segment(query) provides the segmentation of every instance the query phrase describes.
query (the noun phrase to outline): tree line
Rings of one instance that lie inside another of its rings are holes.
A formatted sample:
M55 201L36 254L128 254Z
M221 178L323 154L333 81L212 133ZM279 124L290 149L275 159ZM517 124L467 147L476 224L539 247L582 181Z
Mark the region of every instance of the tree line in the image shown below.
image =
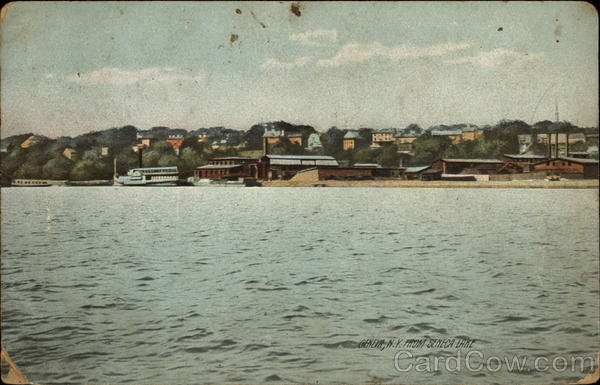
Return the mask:
M161 166L176 166L185 172L207 163L209 158L227 156L259 155L263 149L263 135L267 129L300 134L305 145L311 134L318 134L322 146L309 149L284 137L268 150L273 154L314 154L329 155L346 164L363 163L376 163L388 167L426 164L439 157L478 158L496 158L505 153L519 153L518 134L544 134L548 132L598 132L598 128L581 128L566 122L541 121L531 125L519 120L504 120L495 125L481 127L483 135L474 140L454 144L449 137L432 135L431 130L451 130L462 129L467 125L438 125L424 129L415 124L394 131L417 136L411 154L399 151L395 143L376 148L371 148L373 128L357 128L357 148L344 151L343 144L344 136L350 130L333 127L320 133L310 125L296 125L281 121L253 125L246 131L220 127L202 128L190 131L165 127L156 127L143 132L154 139L153 144L142 152L144 167ZM30 133L2 139L1 168L3 172L15 178L34 178L60 180L84 180L111 179L113 175L113 159L116 160L117 171L121 174L138 165L138 155L132 149L138 142L137 135L140 130L133 126L129 125L71 137L65 136L54 139ZM171 135L182 135L185 139L178 155L166 140ZM595 141L573 145L571 151L583 151L591 144L599 144ZM546 150L543 145L533 144L530 152L544 154ZM64 153L64 149L73 149L75 155L69 159ZM21 145L32 136L34 141L28 146ZM198 140L200 135L206 140Z

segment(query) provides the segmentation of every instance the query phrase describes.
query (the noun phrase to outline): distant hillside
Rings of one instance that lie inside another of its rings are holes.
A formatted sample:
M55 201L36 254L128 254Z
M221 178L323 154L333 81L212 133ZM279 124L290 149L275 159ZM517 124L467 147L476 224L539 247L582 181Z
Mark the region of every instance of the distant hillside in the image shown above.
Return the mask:
M85 180L110 179L113 174L113 159L116 159L117 172L121 174L138 165L138 156L134 149L142 136L152 144L143 151L143 166L178 166L181 171L188 172L203 164L211 157L261 154L263 149L263 136L266 130L301 135L304 145L311 134L318 133L323 146L310 150L283 137L272 149L273 153L286 154L320 153L334 156L344 162L378 163L385 166L397 166L402 159L403 165L424 164L438 157L497 157L505 153L515 153L519 151L518 134L537 134L560 131L595 133L595 138L575 145L572 151L585 151L589 145L598 145L598 128L581 128L566 122L541 121L531 125L519 120L504 120L493 126L478 127L470 124L436 125L424 130L415 123L401 129L394 128L386 130L399 136L406 135L419 136L412 144L411 153L400 151L395 143L379 148L370 148L373 128L355 128L359 145L355 149L343 150L343 138L349 130L332 127L325 132L319 133L310 125L296 125L283 121L266 122L253 125L247 131L218 127L200 128L193 130L176 129L167 127L154 127L148 130L142 130L130 125L92 132L73 137L65 136L54 139L32 133L12 136L0 140L2 172L17 178L29 178ZM483 137L455 144L447 136L436 136L431 133L443 131L459 131L483 129ZM181 136L181 147L176 150L167 140L174 135ZM544 153L545 149L540 145L531 146L531 151Z

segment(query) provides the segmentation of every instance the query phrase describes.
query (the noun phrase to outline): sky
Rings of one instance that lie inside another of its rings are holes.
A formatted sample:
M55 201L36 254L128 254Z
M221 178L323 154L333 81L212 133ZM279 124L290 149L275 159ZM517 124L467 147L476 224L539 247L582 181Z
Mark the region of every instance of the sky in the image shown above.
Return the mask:
M316 128L403 127L415 122L425 128L437 124L494 124L503 119L520 119L529 123L554 118L556 102L561 119L583 126L598 126L598 16L593 6L582 2L299 2L299 12L293 13L289 2L17 2L2 10L0 61L1 67L1 137L30 132L53 137L68 136L130 124L142 129L160 126L189 129L217 126L246 130L256 123L281 120L297 124L309 124Z

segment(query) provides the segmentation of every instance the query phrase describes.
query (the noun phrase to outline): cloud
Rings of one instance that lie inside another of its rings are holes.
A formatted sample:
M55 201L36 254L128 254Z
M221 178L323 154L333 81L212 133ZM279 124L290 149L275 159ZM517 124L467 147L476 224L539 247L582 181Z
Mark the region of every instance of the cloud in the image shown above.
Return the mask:
M463 43L459 44L449 43L430 46L419 46L403 45L388 47L378 42L366 43L359 43L353 42L343 46L333 58L319 60L317 64L321 66L338 66L351 63L358 63L367 61L372 59L379 58L395 61L400 61L406 59L415 59L427 57L442 56L458 50L463 50L470 47L470 44Z
M294 33L290 36L290 40L297 41L304 45L313 46L322 46L328 43L337 41L337 31L335 30L315 29L300 33Z
M311 59L309 56L304 56L298 58L291 62L284 62L274 58L268 58L260 65L264 69L270 68L291 69L301 67L309 63Z
M201 81L204 77L201 75L192 75L172 67L161 67L148 68L137 70L128 70L112 67L106 67L84 74L78 73L67 76L67 81L88 85L100 85L104 84L121 86L139 83L164 83Z
M500 49L493 49L495 50L482 52L472 56L466 56L447 61L450 64L464 64L468 63L486 68L491 68L505 64L514 64L535 59L544 55L539 52L534 53L520 52L512 50Z

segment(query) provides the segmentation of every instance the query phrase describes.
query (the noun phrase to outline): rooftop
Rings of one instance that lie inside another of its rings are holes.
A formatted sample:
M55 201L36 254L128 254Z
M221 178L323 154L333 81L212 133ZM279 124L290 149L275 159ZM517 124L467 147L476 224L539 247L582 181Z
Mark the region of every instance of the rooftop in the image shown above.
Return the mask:
M406 167L405 172L410 173L418 173L426 170L430 168L430 166L421 166L417 167Z
M265 156L269 157L267 158L274 159L289 159L310 160L335 160L335 158L331 156L319 155L272 155L270 154Z
M151 133L143 131L141 131L136 133L136 138L139 139L154 139L154 135Z
M379 168L382 166L376 163L356 163L352 166L357 167L372 167Z
M439 130L437 131L431 131L431 135L436 136L442 136L461 135L462 133L462 131L458 130Z
M504 154L502 155L508 158L521 159L544 159L548 157L544 155L543 155L523 154Z
M574 158L562 156L559 156L558 159L565 160L576 163L589 164L597 164L599 163L598 160L592 159L578 158Z
M202 166L196 168L199 169L226 169L240 167L242 166L242 164L222 165L217 165L209 164Z
M349 139L358 138L359 136L358 132L356 131L347 131L345 135L344 134L344 139Z
M284 130L268 129L266 129L263 135L263 137L281 137L285 136L285 134Z
M383 128L381 129L377 129L372 132L375 133L391 133L395 134L396 132L396 130L392 128Z
M256 160L256 158L247 157L235 156L231 156L229 157L222 157L210 158L209 160L249 160Z
M399 132L394 136L397 138L405 138L403 137L410 138L416 138L420 135L415 132Z
M495 159L467 159L461 158L451 159L443 158L442 161L452 163L501 163L505 163L501 160Z

